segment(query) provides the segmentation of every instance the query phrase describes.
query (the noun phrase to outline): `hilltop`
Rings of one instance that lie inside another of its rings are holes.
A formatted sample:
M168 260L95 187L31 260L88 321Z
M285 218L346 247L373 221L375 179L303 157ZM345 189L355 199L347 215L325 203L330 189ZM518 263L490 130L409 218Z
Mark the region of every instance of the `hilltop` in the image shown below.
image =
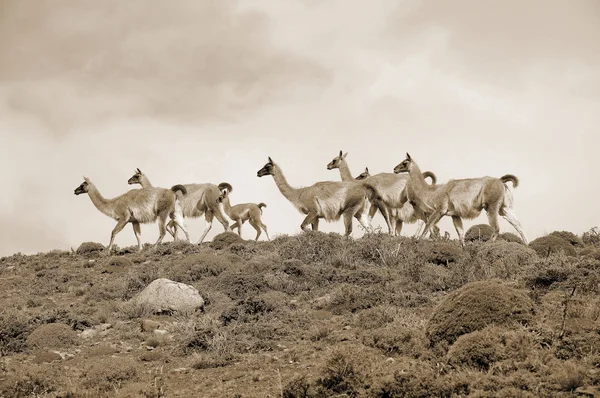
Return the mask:
M95 397L99 396L142 397L325 397L329 396L394 397L458 396L543 397L600 396L600 243L595 229L582 237L565 232L551 234L525 247L508 234L496 243L485 242L485 230L472 232L465 250L453 240L421 241L375 234L352 240L339 235L309 232L294 236L280 236L269 242L244 241L229 232L217 236L209 243L194 245L183 242L168 243L136 253L130 248L119 249L115 255L104 256L101 244L85 243L73 251L55 251L28 256L18 254L0 259L0 351L2 358L0 397ZM193 285L205 300L204 310L191 315L153 314L129 301L157 277Z

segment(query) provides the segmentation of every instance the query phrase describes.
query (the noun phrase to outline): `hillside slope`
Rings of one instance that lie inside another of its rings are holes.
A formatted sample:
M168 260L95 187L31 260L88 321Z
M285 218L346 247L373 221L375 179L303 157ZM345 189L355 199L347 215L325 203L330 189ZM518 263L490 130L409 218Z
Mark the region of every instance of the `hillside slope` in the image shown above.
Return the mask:
M2 358L0 397L95 397L99 396L146 397L319 397L334 396L397 397L454 396L555 397L600 396L600 249L590 245L574 247L570 257L561 251L540 258L534 250L514 242L469 243L464 251L455 241L420 241L377 234L354 240L334 234L306 233L295 236L281 236L270 242L244 242L229 234L220 234L209 244L166 243L134 254L129 247L112 256L102 256L101 245L84 244L76 252L52 252L30 256L16 255L0 259L0 351ZM206 301L205 310L190 316L151 314L128 301L156 278L166 278L195 286Z

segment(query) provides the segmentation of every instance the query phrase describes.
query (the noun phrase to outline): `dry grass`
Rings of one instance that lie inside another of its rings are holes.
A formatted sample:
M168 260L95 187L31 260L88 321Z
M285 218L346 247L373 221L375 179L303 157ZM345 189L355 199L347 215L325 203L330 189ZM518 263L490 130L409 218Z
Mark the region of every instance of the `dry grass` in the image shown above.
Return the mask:
M600 298L600 266L594 232L590 230L581 241L563 232L554 234L537 250L506 239L492 243L473 240L463 249L454 241L420 241L374 233L359 239L347 239L339 235L310 232L292 236L279 236L270 242L247 242L225 233L211 244L165 243L137 254L134 247L119 249L116 256L102 256L103 245L86 243L73 253L56 251L29 256L18 254L0 259L0 353L3 357L0 379L0 396L23 397L160 396L409 397L443 396L504 397L574 396L600 384ZM207 301L203 312L187 317L152 317L160 326L159 331L140 331L140 321L150 315L127 301L151 282L162 277L193 285ZM98 326L98 330L85 338L76 337L77 333ZM102 330L100 323L112 325Z

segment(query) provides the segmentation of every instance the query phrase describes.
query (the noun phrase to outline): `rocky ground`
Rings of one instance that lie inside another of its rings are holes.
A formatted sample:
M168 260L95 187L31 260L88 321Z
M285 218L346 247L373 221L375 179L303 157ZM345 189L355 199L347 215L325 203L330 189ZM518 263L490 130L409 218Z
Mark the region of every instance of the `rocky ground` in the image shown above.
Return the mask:
M166 243L136 254L130 247L106 257L101 244L85 243L73 252L57 251L28 256L18 254L0 259L0 397L344 397L459 397L600 397L600 237L595 229L581 236L565 232L556 232L524 246L511 233L494 243L484 242L490 235L484 227L469 231L469 242L464 250L454 241L419 241L376 234L353 240L334 234L312 233L279 237L270 242L246 242L231 234L221 234L208 244ZM193 286L203 299L185 302L202 310L166 308L158 315L153 304L138 298L141 291L160 277Z

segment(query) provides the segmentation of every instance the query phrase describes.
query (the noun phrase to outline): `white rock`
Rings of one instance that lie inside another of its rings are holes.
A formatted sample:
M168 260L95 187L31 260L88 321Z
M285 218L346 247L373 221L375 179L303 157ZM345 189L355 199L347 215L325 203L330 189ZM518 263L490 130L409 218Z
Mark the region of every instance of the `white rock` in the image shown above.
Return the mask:
M94 337L98 335L98 330L91 328L89 329L83 330L79 336L84 339L89 339Z
M204 301L197 290L192 286L186 284L175 282L165 278L161 278L153 281L143 290L131 300L135 304L145 307L155 313L171 313L176 312L179 314L187 314L192 313L203 307Z

